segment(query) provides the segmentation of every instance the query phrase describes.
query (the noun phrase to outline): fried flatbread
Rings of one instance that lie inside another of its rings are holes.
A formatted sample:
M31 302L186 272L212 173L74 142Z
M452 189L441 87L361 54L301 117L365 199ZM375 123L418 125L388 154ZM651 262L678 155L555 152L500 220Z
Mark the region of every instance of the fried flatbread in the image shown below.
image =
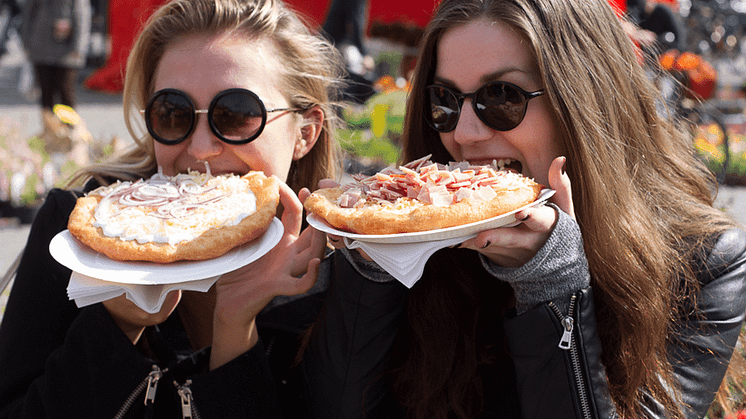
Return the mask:
M354 176L356 182L333 188L318 189L303 203L306 210L319 216L335 228L359 234L393 234L426 231L463 225L495 217L522 207L535 201L543 186L511 170L500 170L491 166L472 166L465 162L451 163L447 166L436 164L424 158L395 169L390 168L371 176Z
M259 237L266 231L275 215L279 201L279 185L275 177L267 177L261 172L252 172L240 177L235 175L213 176L196 171L171 177L158 174L149 179L135 182L121 182L96 189L78 200L68 222L68 229L79 241L112 259L124 261L144 261L167 263L182 260L205 260L221 256L231 249Z

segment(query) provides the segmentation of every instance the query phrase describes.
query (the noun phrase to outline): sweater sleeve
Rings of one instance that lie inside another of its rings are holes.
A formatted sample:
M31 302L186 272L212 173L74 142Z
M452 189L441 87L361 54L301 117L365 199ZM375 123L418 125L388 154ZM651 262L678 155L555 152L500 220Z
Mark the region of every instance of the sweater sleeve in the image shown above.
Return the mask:
M552 204L559 216L556 225L547 241L535 256L523 266L516 268L507 268L496 265L481 254L479 255L486 270L496 277L509 283L515 292L516 300L516 311L520 314L542 303L552 301L561 309L563 313L567 313L570 296L578 290L588 287L590 283L588 264L583 247L583 243L579 227L571 217Z

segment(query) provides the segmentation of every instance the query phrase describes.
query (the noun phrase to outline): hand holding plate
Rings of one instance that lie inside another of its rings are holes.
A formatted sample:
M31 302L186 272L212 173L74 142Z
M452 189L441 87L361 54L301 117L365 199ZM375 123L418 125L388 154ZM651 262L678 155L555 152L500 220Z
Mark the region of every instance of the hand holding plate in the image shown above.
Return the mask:
M307 229L300 233L303 207L292 189L280 181L280 199L283 207L282 222L284 226L284 233L279 243L268 253L258 260L235 271L223 275L216 284L216 299L215 316L213 320L213 342L210 366L215 368L229 361L252 347L258 340L254 319L273 297L280 295L295 295L308 291L314 284L318 276L318 269L325 246L324 234L314 229Z
M545 206L523 208L514 215L520 224L514 227L506 228L498 228L481 232L475 238L465 241L460 247L470 248L478 251L486 256L499 265L507 267L518 267L523 265L535 255L548 239L556 223L558 216L555 209ZM556 191L551 200L561 209L572 217L575 217L572 199L570 179L563 169L566 159L565 157L558 157L553 161L549 171L549 179L550 187Z

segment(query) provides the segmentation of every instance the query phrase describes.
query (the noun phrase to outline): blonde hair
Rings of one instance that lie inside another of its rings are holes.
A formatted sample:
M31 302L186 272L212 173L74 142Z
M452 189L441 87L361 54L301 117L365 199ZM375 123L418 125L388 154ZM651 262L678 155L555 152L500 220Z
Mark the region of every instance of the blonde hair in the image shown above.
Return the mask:
M161 58L174 40L186 35L201 34L213 35L228 32L240 34L248 39L264 38L275 44L277 53L284 69L280 84L291 107L307 109L316 106L322 109L324 116L323 126L315 145L307 155L292 164L287 182L296 192L303 187L316 188L319 180L326 178L336 178L339 168L339 150L334 138L334 132L339 123L336 100L343 68L338 52L322 37L312 32L303 20L279 0L174 0L157 10L146 23L134 44L127 62L123 99L125 123L134 141L133 146L101 163L85 168L74 177L73 181L93 177L105 183L107 178L132 179L151 176L156 170L153 140L146 131L140 113L154 89L154 75Z
M424 122L425 86L432 82L436 67L438 42L445 31L483 17L505 23L521 34L538 67L568 159L565 167L572 183L574 208L582 233L594 289L603 356L612 396L623 418L640 417L641 389L662 403L674 418L684 416L679 399L666 390L676 388L666 352L682 305L699 287L691 264L697 252L711 244L707 242L735 224L726 215L712 207L717 182L694 153L689 132L660 114L655 107L663 102L637 60L632 44L607 0L443 0L425 32L406 113L402 162L432 153L434 159L445 162L452 159L435 132Z

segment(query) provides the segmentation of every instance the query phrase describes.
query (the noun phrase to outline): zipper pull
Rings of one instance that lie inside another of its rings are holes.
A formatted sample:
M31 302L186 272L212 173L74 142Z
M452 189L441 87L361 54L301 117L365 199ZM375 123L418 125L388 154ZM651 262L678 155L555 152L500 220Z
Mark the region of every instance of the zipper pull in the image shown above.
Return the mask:
M564 327L564 330L558 347L564 350L567 350L571 348L572 333L574 326L574 321L572 317L568 316L562 319L561 322Z
M153 371L149 375L147 379L147 384L145 397L144 404L148 406L148 403L154 403L158 382L162 376L162 372L157 366L153 366Z
M191 380L187 380L185 384L181 386L178 386L178 383L175 382L178 388L178 393L181 399L182 415L183 419L192 419L192 394L189 385L191 384Z

